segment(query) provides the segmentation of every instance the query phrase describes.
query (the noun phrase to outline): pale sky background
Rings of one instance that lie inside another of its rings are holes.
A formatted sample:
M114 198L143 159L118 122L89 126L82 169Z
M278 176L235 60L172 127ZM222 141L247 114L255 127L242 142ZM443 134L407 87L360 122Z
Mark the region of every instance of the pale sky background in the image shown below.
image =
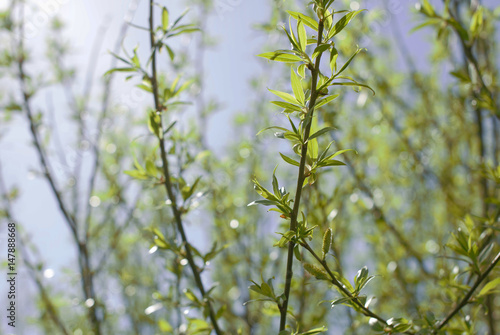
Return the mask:
M265 22L269 16L268 0L215 0L229 5L231 9L225 12L216 12L209 18L208 32L218 40L218 45L206 53L206 96L214 97L225 108L210 119L209 127L209 145L221 153L227 141L227 133L217 130L230 128L235 111L243 111L249 103L248 80L262 70L255 55L268 50L262 50L267 38L252 28L253 24ZM29 171L33 169L39 170L38 159L31 147L31 137L24 117L16 116L7 128L0 125L0 157L5 177L9 186L16 185L21 189L21 196L14 206L14 214L30 233L42 254L47 266L55 270L55 281L63 267L70 266L75 258L74 247L46 181L38 178L31 178ZM108 27L102 45L113 46L129 4L128 0L36 0L37 5L43 7L50 16L57 14L67 25L65 35L71 37L75 54L71 61L86 68L90 54L91 47L102 24L107 21ZM401 32L420 69L425 67L429 48L425 40L430 37L427 31L409 35L409 30L417 24L410 11L417 1L388 1L390 10L386 22L381 22L377 30L391 38L391 22L397 15ZM36 32L25 43L34 50L33 55L43 47L48 23L40 17L32 20ZM146 33L130 27L126 41L127 46L132 47L138 43L145 46L149 44ZM27 275L21 275L18 284L20 295L18 302L25 306L31 302ZM101 50L96 77L100 77L108 69L111 58L106 47ZM136 12L133 23L145 26L148 13L147 2L142 0ZM177 16L185 6L184 1L157 1L170 7L172 17ZM360 8L374 9L383 7L383 0L358 1ZM10 86L19 84L0 79L0 90L10 90ZM63 138L71 135L72 128L64 128L63 120L60 128ZM3 225L0 229L0 246L5 246L5 230ZM4 301L4 282L2 278L1 296L0 302ZM122 91L121 83L116 79L114 88ZM4 307L0 311L1 323L4 327ZM54 105L65 98L54 96ZM491 0L482 2L491 6L497 1ZM21 318L25 317L22 306L18 311ZM4 8L8 2L0 0L0 8ZM59 109L57 116L64 119ZM61 4L47 7L51 3ZM114 94L119 97L119 91ZM5 255L4 249L0 254ZM20 329L19 334L25 333Z

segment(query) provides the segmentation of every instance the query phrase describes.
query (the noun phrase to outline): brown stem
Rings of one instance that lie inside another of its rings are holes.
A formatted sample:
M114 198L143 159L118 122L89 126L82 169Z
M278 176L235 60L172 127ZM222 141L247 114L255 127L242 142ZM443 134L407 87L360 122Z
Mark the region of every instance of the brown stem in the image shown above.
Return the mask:
M362 313L366 316L377 319L377 320L385 325L388 325L385 319L378 315L373 312L366 307L365 307L363 303L348 290L346 289L344 285L339 282L329 267L326 261L319 257L309 245L306 241L302 240L300 243L302 247L309 251L312 256L318 261L328 274L330 278L331 283L337 287L341 292L351 298L354 303L363 311Z
M297 226L297 221L303 185L305 178L305 169L307 154L308 140L312 123L312 118L314 114L314 109L318 95L317 84L320 71L319 68L320 66L321 54L317 56L314 68L311 72L312 77L311 92L311 96L308 107L308 112L305 118L305 130L303 139L303 143L301 147L301 158L299 168L294 206L291 215L290 230L296 230ZM290 291L293 274L293 252L295 245L291 240L288 245L287 263L286 270L286 278L283 303L280 307L280 331L284 330L286 326L286 318ZM321 45L323 34L324 24L321 18L318 25L318 35L317 46Z
M36 121L34 119L30 102L31 96L27 89L25 80L26 76L24 68L24 56L23 33L24 25L23 21L24 13L24 7L21 3L21 19L19 35L19 39L17 47L17 56L18 78L21 88L24 109L29 122L30 130L38 157L45 176L55 197L61 211L69 227L78 250L78 260L79 268L82 278L81 284L85 299L91 299L96 303L93 281L93 274L90 268L90 255L86 244L80 241L78 234L78 228L74 216L69 212L50 169L46 154L39 137ZM89 310L89 318L95 334L101 335L101 323L98 317L95 303Z
M191 248L186 235L183 224L180 210L179 210L171 181L171 175L169 169L169 165L165 143L163 139L163 129L162 118L159 123L160 134L158 137L160 147L163 173L165 177L165 188L168 196L171 202L171 206L178 232L181 236L182 241L185 247L186 258L191 269L197 286L209 312L209 317L213 327L217 335L222 335L223 333L219 327L215 313L209 297L206 297L206 291L192 253ZM160 103L158 89L156 58L156 47L154 31L154 1L150 0L149 26L150 34L150 42L152 50L151 64L152 70L151 81L153 92L155 107L157 113L161 113L163 107Z

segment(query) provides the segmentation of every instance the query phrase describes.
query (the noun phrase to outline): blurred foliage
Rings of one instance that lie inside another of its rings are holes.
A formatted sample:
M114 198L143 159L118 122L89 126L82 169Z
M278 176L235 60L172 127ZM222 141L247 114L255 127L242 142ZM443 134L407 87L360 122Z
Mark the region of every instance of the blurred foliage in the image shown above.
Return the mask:
M113 50L114 60L99 82L92 81L96 58L85 72L71 65L72 44L64 35L64 20L54 19L45 43L45 57L35 54L26 31L25 11L37 9L30 1L12 1L0 15L0 79L17 83L0 92L2 133L14 122L24 122L36 155L36 176L46 181L75 249L76 262L55 279L45 273L46 261L36 248L32 234L20 226L19 254L38 294L33 327L46 334L449 334L500 334L499 228L500 212L500 110L498 106L498 25L500 9L482 5L480 1L418 1L414 9L415 29L430 39L429 68L419 68L397 21L404 16L387 1L384 8L363 11L355 1L269 1L270 12L255 26L268 40L262 48L259 73L251 81L252 106L240 106L223 155L208 146L209 119L222 108L220 102L206 95L206 51L217 46L217 36L210 36L210 17L230 14L236 1L190 0L191 12L173 13L162 3L149 2L149 28L125 22ZM1 217L17 222L14 204L26 189L19 189L0 173ZM120 44L129 29L139 29L151 44L130 50ZM61 123L73 130L70 138L61 138ZM68 160L63 144L70 143L76 159ZM384 20L393 35L385 37L378 28ZM113 95L113 85L129 90L120 98ZM184 37L196 42L186 46L175 41ZM54 110L64 110L64 122L57 119ZM98 38L93 50L95 58L101 48Z

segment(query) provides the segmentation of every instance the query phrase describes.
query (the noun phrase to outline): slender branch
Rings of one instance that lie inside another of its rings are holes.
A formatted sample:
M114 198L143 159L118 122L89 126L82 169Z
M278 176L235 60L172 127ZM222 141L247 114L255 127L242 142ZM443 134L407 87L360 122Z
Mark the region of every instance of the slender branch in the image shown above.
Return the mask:
M474 40L470 43L464 40L456 28L454 27L455 31L460 42L465 59L464 66L465 71L468 71L470 78L473 78L473 72L474 70L480 85L473 87L472 92L473 97L478 101L482 100L481 97L481 90L484 90L489 97L493 104L494 115L499 119L500 116L494 94L487 86L484 81L482 73L477 59L473 52ZM486 162L486 148L482 110L477 102L474 108L476 121L477 137L479 144L479 151L480 163L483 164ZM479 176L480 186L480 194L482 209L482 216L487 218L489 206L487 200L489 196L488 182L485 175ZM487 321L490 335L496 335L496 327L494 317L494 306L492 296L488 295L484 301L489 311L487 315ZM459 2L455 3L455 13L449 9L450 16L462 27L459 16ZM475 4L471 4L473 12L477 10L480 1L475 1ZM471 69L471 64L473 69Z
M85 299L89 299L96 300L95 295L93 281L93 274L90 268L90 255L86 244L80 241L78 234L78 228L74 217L67 208L67 206L63 200L61 192L57 186L48 162L45 150L42 146L37 128L38 126L34 119L31 107L31 95L27 88L26 81L26 76L24 68L25 54L23 41L24 25L24 7L21 2L21 15L17 48L17 57L18 79L21 89L24 109L29 122L30 130L38 157L45 176L55 197L61 211L70 229L73 239L78 251L78 260L79 268L82 279L81 283ZM101 323L97 314L96 303L89 310L89 318L96 335L101 335Z
M306 241L302 240L300 243L300 245L310 252L310 253L322 266L328 274L330 276L331 282L334 285L343 293L352 299L353 302L362 310L364 315L374 318L386 325L388 325L385 319L370 310L360 301L358 297L354 296L350 291L346 289L344 285L339 282L329 267L326 261L319 257Z
M459 32L455 26L452 26L460 42L464 55L468 61L472 66L477 75L477 79L479 82L480 86L479 90L483 89L491 100L493 104L494 115L500 119L500 111L499 109L493 93L484 81L482 72L477 59L473 52L471 44L463 40ZM458 17L458 13L454 13L450 9L449 13L452 19L454 19L461 27L462 25ZM455 4L458 6L458 3Z
M20 250L23 257L24 264L27 266L30 271L32 279L35 283L40 295L41 299L50 318L56 327L61 333L65 335L69 335L70 333L66 328L59 315L56 308L50 299L50 295L44 285L38 274L38 271L36 267L29 258L28 254L25 249L22 245L25 244L21 236L21 246Z
M301 148L301 158L299 168L294 206L291 215L290 230L295 231L297 228L297 221L298 216L302 190L305 178L305 168L307 156L308 141L309 137L314 113L314 109L319 92L317 90L317 85L320 69L321 53L316 59L314 69L311 70L312 79L311 90L311 97L308 106L309 111L304 121L305 123L305 129L303 141ZM295 244L294 242L290 241L288 245L287 263L286 270L286 278L283 303L280 307L280 331L284 330L286 326L286 320L291 284L293 276L293 255ZM322 43L324 25L323 19L319 19L318 28L317 47Z
M479 275L474 284L467 293L457 305L446 317L446 318L441 321L433 332L432 334L436 334L438 330L442 329L461 309L467 305L470 299L475 291L483 281L487 278L490 273L498 263L500 260L500 253L498 253L483 274Z
M46 289L38 275L36 268L29 258L27 251L24 249L27 244L20 231L20 242L19 249L23 259L24 263L29 269L30 276L35 283L46 310L50 318L56 327L65 335L70 335L63 323L59 316L56 308L52 302ZM0 161L0 197L3 197L5 202L4 209L6 217L14 222L19 222L13 218L12 205L8 195L7 187L5 184L2 171L1 160Z
M206 291L192 253L184 228L181 213L178 207L176 197L174 192L169 169L169 163L167 157L167 153L163 136L163 130L162 117L159 123L160 134L158 137L160 148L163 172L165 179L165 186L167 194L171 202L171 206L178 232L180 233L186 252L186 258L192 271L196 284L200 292L208 310L210 319L215 332L219 335L223 334L218 324L215 311L210 300L206 295ZM150 42L152 50L151 64L152 74L150 79L152 84L155 108L157 113L161 113L164 108L160 103L159 97L157 76L156 55L156 47L154 29L154 1L150 0L149 24Z

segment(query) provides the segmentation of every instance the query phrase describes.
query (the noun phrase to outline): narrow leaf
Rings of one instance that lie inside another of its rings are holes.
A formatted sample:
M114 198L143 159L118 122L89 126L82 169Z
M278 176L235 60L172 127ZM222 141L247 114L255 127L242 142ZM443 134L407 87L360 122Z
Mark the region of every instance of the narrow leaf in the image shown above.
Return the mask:
M301 81L299 77L291 67L291 82L293 91L296 99L297 99L301 106L305 106L305 96L301 82Z
M281 153L280 154L281 156L284 161L292 165L300 167L300 163L285 155Z

